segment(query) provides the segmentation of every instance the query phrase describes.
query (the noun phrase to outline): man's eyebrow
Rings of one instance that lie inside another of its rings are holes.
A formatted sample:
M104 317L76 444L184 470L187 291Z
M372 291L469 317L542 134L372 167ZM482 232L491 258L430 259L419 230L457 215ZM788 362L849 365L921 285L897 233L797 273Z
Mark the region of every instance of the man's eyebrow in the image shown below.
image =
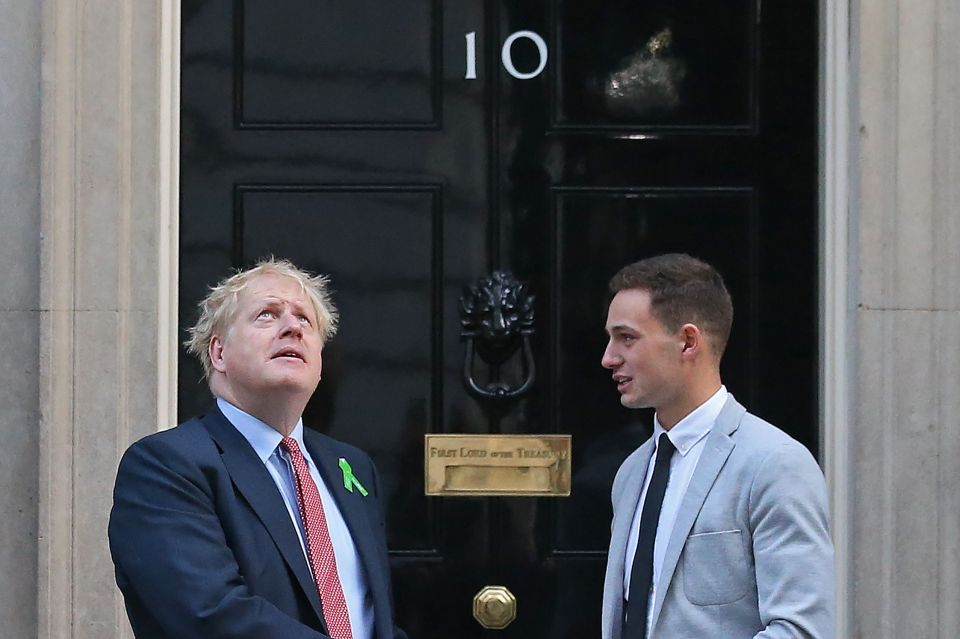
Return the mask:
M280 298L270 295L272 296L266 296L254 299L253 304L256 311L269 308L270 309L274 309L285 304L284 300Z
M611 335L615 333L621 333L626 332L633 333L637 333L638 329L632 326L622 324L618 324L610 327L605 327L606 334Z
M294 300L290 300L269 294L256 300L256 307L274 307L287 305L296 310L303 311L309 310L311 306L308 301Z

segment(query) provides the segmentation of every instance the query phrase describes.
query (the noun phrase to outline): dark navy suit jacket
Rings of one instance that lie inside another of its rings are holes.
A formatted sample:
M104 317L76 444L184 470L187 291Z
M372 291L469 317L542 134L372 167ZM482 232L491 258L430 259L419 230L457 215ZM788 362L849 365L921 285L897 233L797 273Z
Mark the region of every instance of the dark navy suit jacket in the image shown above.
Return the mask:
M123 455L118 472L109 527L109 538L117 579L137 639L321 639L327 636L318 594L287 508L269 472L245 438L213 407L207 414L138 441ZM335 498L357 548L373 600L376 639L405 639L405 634L394 626L390 575L376 471L369 457L359 449L305 429L305 445ZM369 495L345 490L338 458L344 457Z

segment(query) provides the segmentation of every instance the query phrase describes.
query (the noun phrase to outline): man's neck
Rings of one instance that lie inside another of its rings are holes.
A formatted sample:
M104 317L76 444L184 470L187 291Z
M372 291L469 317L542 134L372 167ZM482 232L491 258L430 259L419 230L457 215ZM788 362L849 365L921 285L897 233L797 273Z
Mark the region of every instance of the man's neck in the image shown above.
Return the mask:
M280 392L273 395L273 401L257 401L252 398L239 397L228 388L214 389L214 394L246 413L258 419L277 431L284 437L288 437L300 419L306 404L306 400L288 396Z
M656 408L656 417L661 426L668 432L674 426L711 398L722 387L719 375L714 379L704 380L686 389L682 396L668 406Z
M302 415L302 411L294 413L289 411L285 411L282 407L272 407L268 406L252 407L237 406L242 410L255 417L276 430L283 436L286 437L290 435Z

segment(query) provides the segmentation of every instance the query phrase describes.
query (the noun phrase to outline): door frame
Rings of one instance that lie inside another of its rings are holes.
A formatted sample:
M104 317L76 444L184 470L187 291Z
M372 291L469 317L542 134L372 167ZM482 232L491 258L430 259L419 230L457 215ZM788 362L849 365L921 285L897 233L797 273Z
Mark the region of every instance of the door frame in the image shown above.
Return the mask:
M856 337L852 301L856 254L850 243L854 201L850 119L855 87L855 60L850 60L850 8L848 0L819 0L819 101L818 158L820 182L818 268L820 314L818 378L820 454L827 480L836 553L836 603L838 636L848 636L852 600L849 579L852 556L849 542L851 510L848 497L852 488L850 435L853 406L851 376L856 354ZM161 101L160 108L159 180L160 208L158 223L158 321L157 348L158 384L156 391L159 424L167 426L176 423L177 405L179 214L179 141L181 0L158 0L161 20L159 56Z
M855 99L857 60L852 60L850 2L846 0L819 0L819 86L820 126L818 131L820 192L819 197L819 293L820 313L819 410L820 451L830 499L836 570L835 581L836 631L839 637L850 636L852 605L850 576L852 560L850 541L852 509L848 500L853 488L850 444L854 405L852 377L858 339L853 306L857 268L854 246L856 217L851 131L852 105Z

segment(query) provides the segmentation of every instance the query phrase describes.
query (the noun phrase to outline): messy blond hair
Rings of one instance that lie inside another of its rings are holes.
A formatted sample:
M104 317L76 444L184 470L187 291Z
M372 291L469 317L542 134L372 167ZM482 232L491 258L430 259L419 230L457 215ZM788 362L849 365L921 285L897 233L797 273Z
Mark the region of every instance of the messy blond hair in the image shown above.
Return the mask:
M288 260L269 256L258 261L254 267L246 270L240 270L211 287L207 296L198 304L200 316L195 325L187 330L191 338L184 342L187 350L201 361L206 379L210 380L213 368L209 353L209 345L215 334L223 337L235 319L239 308L239 295L251 282L261 276L272 274L287 277L297 282L312 304L317 317L319 334L324 344L336 333L338 316L337 311L331 300L328 287L329 279L323 275L315 275L299 268Z

